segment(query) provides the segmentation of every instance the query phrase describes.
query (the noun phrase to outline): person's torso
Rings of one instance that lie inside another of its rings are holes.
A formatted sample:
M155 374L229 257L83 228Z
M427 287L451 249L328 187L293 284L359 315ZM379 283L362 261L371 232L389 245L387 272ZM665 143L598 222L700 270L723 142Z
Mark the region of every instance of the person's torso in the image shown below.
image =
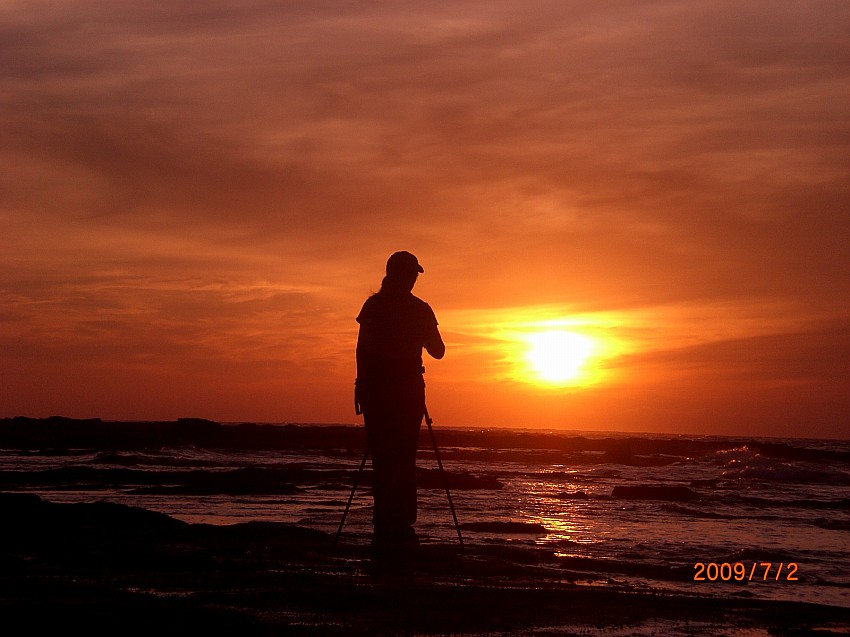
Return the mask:
M427 331L435 320L429 305L411 294L397 295L377 294L368 298L357 320L369 330L371 345L367 363L371 373L388 374L420 374L422 369L422 349Z

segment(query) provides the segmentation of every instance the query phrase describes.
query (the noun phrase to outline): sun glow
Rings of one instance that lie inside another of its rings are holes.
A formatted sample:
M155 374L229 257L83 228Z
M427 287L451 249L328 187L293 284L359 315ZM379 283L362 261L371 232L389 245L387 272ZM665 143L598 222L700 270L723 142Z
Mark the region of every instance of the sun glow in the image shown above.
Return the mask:
M624 325L634 330L640 318L611 313L575 313L559 306L531 306L481 311L457 311L447 314L445 322L457 326L452 343L456 364L468 373L464 380L480 382L483 378L489 383L512 382L536 387L543 391L571 388L579 389L615 382L622 372L617 365L617 359L632 348L626 337Z
M563 384L578 379L582 372L585 364L595 349L593 340L579 333L562 330L547 330L528 335L527 339L530 344L530 348L527 354L527 359L539 379L546 382L556 384Z

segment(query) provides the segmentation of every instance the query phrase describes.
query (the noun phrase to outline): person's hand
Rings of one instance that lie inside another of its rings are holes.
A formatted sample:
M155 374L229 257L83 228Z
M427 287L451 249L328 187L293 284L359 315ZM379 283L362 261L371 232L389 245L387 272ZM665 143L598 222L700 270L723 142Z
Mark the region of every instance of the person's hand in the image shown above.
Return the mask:
M362 414L362 401L361 390L356 380L355 381L354 394L354 398L355 414L358 415Z

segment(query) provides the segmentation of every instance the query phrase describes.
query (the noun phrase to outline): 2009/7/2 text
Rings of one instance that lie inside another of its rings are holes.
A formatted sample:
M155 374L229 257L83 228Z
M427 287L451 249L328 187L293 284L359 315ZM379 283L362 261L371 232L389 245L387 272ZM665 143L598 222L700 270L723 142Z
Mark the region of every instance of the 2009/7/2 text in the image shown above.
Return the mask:
M729 563L725 562L719 564L713 562L709 563L697 562L694 566L695 572L694 581L783 581L797 581L798 564L793 562L785 564L781 562L777 565L771 562L754 562L750 568L742 562Z

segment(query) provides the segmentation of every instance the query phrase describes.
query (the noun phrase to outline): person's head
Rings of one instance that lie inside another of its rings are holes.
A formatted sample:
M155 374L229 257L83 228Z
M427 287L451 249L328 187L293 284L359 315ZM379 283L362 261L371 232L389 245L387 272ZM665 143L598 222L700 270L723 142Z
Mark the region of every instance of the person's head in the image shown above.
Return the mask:
M419 274L425 272L414 255L406 251L400 251L392 254L389 258L386 265L386 275L383 280L382 284L381 291L406 292L411 292Z

